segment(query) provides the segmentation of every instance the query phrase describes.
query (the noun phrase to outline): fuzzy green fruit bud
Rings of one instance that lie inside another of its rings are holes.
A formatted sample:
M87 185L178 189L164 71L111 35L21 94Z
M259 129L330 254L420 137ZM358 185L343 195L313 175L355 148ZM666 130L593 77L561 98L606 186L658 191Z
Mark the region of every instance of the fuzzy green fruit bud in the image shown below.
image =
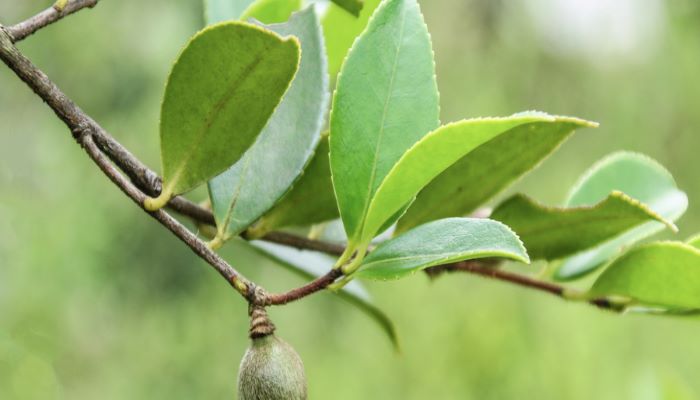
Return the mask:
M238 400L307 400L307 390L303 362L295 350L287 343L273 334L275 326L270 322L264 309L258 308L251 311L251 329L250 334L252 342L241 362L238 378Z
M269 335L262 338L254 338L241 363L238 378L238 400L307 400L306 380L302 360L293 348L288 344L274 335Z

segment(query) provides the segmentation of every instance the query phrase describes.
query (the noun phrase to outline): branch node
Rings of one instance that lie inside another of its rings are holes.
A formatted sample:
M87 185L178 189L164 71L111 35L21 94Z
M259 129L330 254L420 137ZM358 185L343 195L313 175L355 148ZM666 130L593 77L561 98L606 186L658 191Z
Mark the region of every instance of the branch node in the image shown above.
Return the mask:
M265 308L263 306L251 304L249 307L250 325L249 335L251 339L256 339L268 336L274 333L276 328L270 319Z

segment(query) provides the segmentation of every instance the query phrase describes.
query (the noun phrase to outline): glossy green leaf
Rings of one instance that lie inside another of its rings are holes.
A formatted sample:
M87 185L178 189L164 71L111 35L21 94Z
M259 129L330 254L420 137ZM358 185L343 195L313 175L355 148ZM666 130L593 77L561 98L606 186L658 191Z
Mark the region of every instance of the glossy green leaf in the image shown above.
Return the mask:
M332 185L330 172L328 139L326 135L320 142L312 159L306 168L303 175L295 185L290 192L254 226L255 236L262 235L276 229L293 226L307 226L335 219L339 216Z
M396 234L429 221L442 218L468 215L535 167L560 146L581 125L566 121L555 124L537 124L522 126L499 136L481 145L443 172L421 191L412 205L397 224Z
M330 160L335 192L340 212L348 237L357 240L372 198L383 179L402 154L428 132L438 126L439 104L430 39L416 0L387 0L378 8L364 33L358 39L345 62L335 92L330 127Z
M222 239L237 235L258 219L287 193L310 159L319 140L328 100L328 79L320 24L312 7L291 16L288 23L267 26L269 29L281 35L295 35L301 41L302 57L299 69L289 89L255 143L233 167L210 181L209 188L213 211L217 222L218 236Z
M245 244L256 249L258 253L306 279L313 279L326 273L332 268L334 261L331 257L310 251L304 251L260 241L255 241ZM371 298L363 286L358 281L351 281L336 293L342 298L358 308L374 320L391 341L395 348L399 348L398 337L394 325L387 315L373 303Z
M332 2L356 17L359 16L364 4L364 0L332 0Z
M424 224L388 241L382 243L366 257L356 274L363 278L388 280L402 278L432 266L472 259L498 257L529 263L528 255L517 235L505 225L497 221L486 219L460 218L449 218Z
M628 299L634 304L675 309L700 309L700 250L692 246L678 242L658 242L640 246L629 251L612 262L595 282L588 294L592 298L603 297L610 297Z
M643 204L620 192L614 191L602 201L592 206L582 206L569 208L544 206L521 194L515 195L500 204L489 217L502 222L518 233L533 259L544 259L551 260L567 256L601 243L643 223L655 220L665 224L674 231L678 230L673 223L664 219Z
M231 20L238 20L243 13L255 0L204 0L205 19L209 25L210 24Z
M527 125L571 123L581 127L593 126L593 123L573 118L552 116L538 112L526 112L503 118L484 118L465 120L445 125L430 133L404 154L382 182L371 202L363 229L361 243L367 243L387 220L415 197L423 187L457 161L468 155L471 151L491 140L514 129Z
M697 235L689 239L687 243L692 246L696 247L696 248L700 249L700 234Z
M370 17L379 4L381 0L365 0L363 8L357 17L353 16L336 4L331 4L323 19L322 23L327 47L327 51L329 62L329 72L332 77L338 73L345 58L356 38L366 27Z
M242 14L240 18L242 20L246 20L253 18L261 22L268 24L281 23L287 21L292 14L302 8L302 0L257 0L250 5ZM303 51L303 42L302 44L302 53Z
M300 52L298 40L292 37L283 38L273 32L246 23L230 22L208 27L193 37L180 55L171 72L166 86L161 113L160 129L163 170L163 199L189 190L220 173L237 161L256 139L288 87L296 71Z
M628 152L617 152L598 162L582 176L574 187L566 204L569 207L593 205L604 198L612 191L620 191L641 202L668 221L675 222L687 209L688 202L686 194L677 188L676 184L669 172L657 162L644 155ZM648 222L593 248L564 259L555 274L555 278L562 280L576 278L590 272L617 255L625 248L664 229L665 225L659 222Z

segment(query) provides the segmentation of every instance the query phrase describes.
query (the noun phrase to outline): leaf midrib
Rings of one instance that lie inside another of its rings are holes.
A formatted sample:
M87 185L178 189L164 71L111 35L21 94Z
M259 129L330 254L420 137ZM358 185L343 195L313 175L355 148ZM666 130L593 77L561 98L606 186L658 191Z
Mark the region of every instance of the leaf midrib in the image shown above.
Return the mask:
M255 58L244 69L242 74L225 86L232 88L226 91L222 97L208 114L201 129L197 133L190 147L190 151L174 174L170 184L170 192L174 188L179 180L180 176L186 168L188 164L203 142L206 133L220 114L221 110L225 107L238 91L237 88L240 88L253 74L254 69L259 65L266 56L270 47L265 45Z
M370 200L373 196L372 189L376 178L377 160L379 157L379 151L383 136L386 124L386 119L390 101L393 97L395 76L403 42L407 12L408 7L405 7L402 13L398 44L390 78L389 86L381 120L381 126L377 138L375 151L371 168L372 168L371 174L363 207L361 223L354 234L355 238L363 233L367 213L370 205Z

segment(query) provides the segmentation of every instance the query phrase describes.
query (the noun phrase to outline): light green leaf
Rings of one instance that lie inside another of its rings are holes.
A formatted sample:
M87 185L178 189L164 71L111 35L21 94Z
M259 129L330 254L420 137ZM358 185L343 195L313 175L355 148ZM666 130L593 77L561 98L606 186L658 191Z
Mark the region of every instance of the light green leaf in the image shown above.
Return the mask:
M612 262L595 282L588 294L591 298L608 297L627 299L634 305L640 305L660 307L674 309L700 309L700 250L689 245L679 242L659 242L640 246L629 251Z
M209 25L210 24L231 20L238 20L243 13L255 0L204 0L205 19Z
M252 228L255 232L254 236L259 236L276 229L293 226L307 226L334 219L339 216L331 180L329 160L329 148L327 135L320 142L312 159L301 177L288 194L272 209Z
M570 207L592 205L603 199L613 190L620 191L639 201L668 221L674 222L686 211L688 203L686 194L678 189L670 173L660 164L648 157L641 154L628 152L616 152L597 163L582 176L572 191L566 205ZM621 252L625 248L664 229L664 224L655 221L646 223L595 247L563 260L554 277L561 280L574 279L592 271Z
M237 161L256 139L288 87L297 69L300 50L298 40L293 37L282 38L271 31L247 23L229 22L208 27L194 36L180 55L171 72L166 86L161 113L160 130L163 171L163 191L160 197L150 205L151 209L164 205L172 195L186 192L220 173Z
M534 168L561 145L580 125L566 121L555 124L537 124L521 126L497 137L480 146L439 175L420 192L413 204L399 221L396 230L397 234L429 221L442 218L468 215L522 176Z
M515 195L502 203L495 209L490 218L500 221L509 226L521 237L532 259L543 259L552 260L573 254L605 241L645 222L656 220L667 225L672 230L678 230L672 222L667 221L643 204L620 192L614 191L602 201L592 206L582 206L566 208L544 206L521 194Z
M320 24L312 7L291 16L288 23L268 26L269 29L281 35L294 35L300 39L303 53L298 72L287 92L255 143L233 167L210 181L209 188L213 210L217 223L218 237L223 240L239 234L271 208L289 189L308 163L319 140L328 99L328 79Z
M292 14L302 8L302 0L257 0L250 5L243 13L240 18L242 20L246 20L253 18L266 24L281 23L287 21Z
M697 248L700 249L700 234L697 235L691 238L687 241L688 244Z
M364 33L358 39L345 62L335 92L330 127L330 160L335 192L345 229L350 239L358 239L371 199L385 176L405 151L427 133L438 126L439 105L437 86L435 81L433 55L429 36L416 0L387 0L378 8Z
M366 257L356 274L363 278L388 280L402 278L429 267L466 260L490 257L506 258L522 262L529 263L529 259L525 249L515 233L502 223L486 219L460 218L448 218L424 224L388 241L382 243Z
M445 125L430 133L405 153L388 174L377 190L369 207L360 242L367 243L387 220L410 201L429 182L458 160L466 156L473 150L500 135L527 125L571 123L581 127L594 126L593 123L573 118L552 116L538 112L527 112L503 118L483 118L466 120Z
M313 279L326 273L332 268L334 260L330 256L308 251L304 251L260 241L253 241L245 244L254 248L260 254L306 279ZM373 303L371 298L364 287L357 280L349 283L336 293L342 298L358 308L365 313L377 323L390 340L396 349L400 348L398 338L394 325L387 315Z
M356 17L358 17L363 7L363 0L332 0L333 4L334 3Z
M344 59L356 38L366 27L370 17L379 4L381 0L366 0L363 8L357 17L350 14L335 4L331 4L322 22L329 61L329 71L331 76L335 76L339 72Z

